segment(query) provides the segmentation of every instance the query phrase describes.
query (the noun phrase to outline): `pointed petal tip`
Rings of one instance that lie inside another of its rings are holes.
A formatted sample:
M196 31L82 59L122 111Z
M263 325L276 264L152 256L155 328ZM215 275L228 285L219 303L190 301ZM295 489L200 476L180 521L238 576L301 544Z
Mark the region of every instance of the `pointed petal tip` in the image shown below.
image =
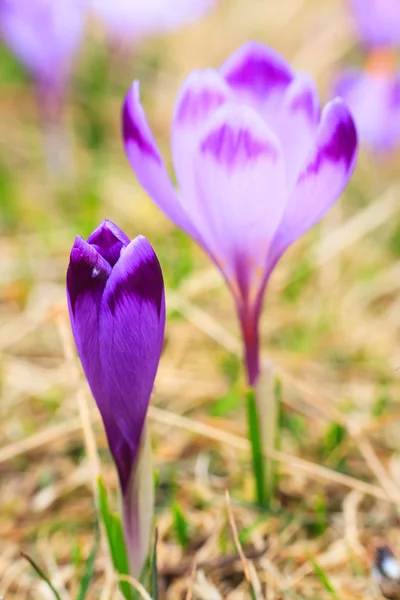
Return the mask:
M196 70L189 74L182 86L175 105L173 122L175 126L202 122L209 115L221 105L229 99L230 91L229 87L226 82L216 70L210 69L205 69L201 70Z
M255 41L248 41L236 50L221 67L220 71L227 81L233 87L244 87L255 88L260 92L274 87L285 86L289 84L293 77L294 73L288 62L279 54L275 51L261 42Z
M113 267L120 257L121 250L129 244L130 240L122 230L114 223L108 219L104 219L88 238L87 242L92 245L93 245L97 252Z
M161 164L161 159L155 146L148 126L143 108L140 101L140 82L135 80L126 94L122 109L122 133L126 151L129 157L130 146L136 147L141 153L150 157L159 164Z
M95 247L91 245L78 235L75 239L70 255L70 261L68 266L66 278L67 294L71 315L74 315L76 303L79 298L91 293L105 282L111 274L111 268L107 261L98 253Z
M285 101L289 109L294 113L301 112L307 117L308 121L317 125L319 122L321 114L321 110L318 92L315 84L312 78L308 74L300 73L296 75L288 89Z
M161 267L157 257L151 245L145 237L140 235L133 239L124 250L112 274L112 285L110 288L107 299L111 312L114 313L119 302L129 296L136 299L139 302L143 301L153 303L157 307L157 312L159 319L162 314L164 299L164 282Z
M338 162L342 160L345 164L349 172L354 168L358 146L358 137L356 128L353 117L345 101L341 97L336 97L325 106L322 116L322 126L326 125L326 136L325 153L330 160Z
M332 100L324 107L318 134L318 150L315 154L313 160L309 162L301 174L299 180L299 182L313 173L317 174L323 165L330 164L344 167L344 175L347 181L355 167L358 145L358 138L355 124L350 111L342 98L338 97Z

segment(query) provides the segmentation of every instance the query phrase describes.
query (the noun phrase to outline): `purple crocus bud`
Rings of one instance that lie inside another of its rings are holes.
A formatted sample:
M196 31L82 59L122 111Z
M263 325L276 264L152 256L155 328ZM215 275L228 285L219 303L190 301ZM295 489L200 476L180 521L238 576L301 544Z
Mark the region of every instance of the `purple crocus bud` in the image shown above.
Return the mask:
M90 5L95 13L101 18L112 33L117 36L139 39L144 36L174 29L201 16L214 5L215 0L98 0L89 0Z
M0 22L2 36L5 42L25 66L37 82L40 97L41 107L48 114L48 118L57 117L60 105L70 70L72 59L82 38L84 23L84 0L0 0Z
M387 152L400 145L400 73L396 71L377 71L354 69L348 69L338 78L334 87L335 93L343 98L348 105L352 113L360 139L374 151Z
M165 214L194 238L210 256L221 271L234 297L243 335L249 383L254 386L259 374L259 320L265 288L276 263L289 246L319 220L339 196L346 185L354 168L357 144L355 128L349 111L342 100L337 99L328 104L321 114L315 85L307 75L295 73L279 55L261 43L246 43L217 71L209 69L192 73L184 83L177 99L172 126L172 155L180 193L173 186L146 119L139 97L139 83L135 82L126 97L123 112L123 133L127 155L140 183Z
M151 465L149 461L149 444L145 432L145 420L163 343L165 323L165 302L163 278L158 260L149 242L141 235L131 241L112 221L105 220L85 241L77 236L72 249L67 274L67 296L73 334L84 371L104 424L110 450L117 468L122 495L125 539L128 551L132 575L139 576L149 549L153 510L153 486Z
M400 2L397 0L349 0L354 19L355 28L360 39L367 47L379 47L398 46L400 43Z

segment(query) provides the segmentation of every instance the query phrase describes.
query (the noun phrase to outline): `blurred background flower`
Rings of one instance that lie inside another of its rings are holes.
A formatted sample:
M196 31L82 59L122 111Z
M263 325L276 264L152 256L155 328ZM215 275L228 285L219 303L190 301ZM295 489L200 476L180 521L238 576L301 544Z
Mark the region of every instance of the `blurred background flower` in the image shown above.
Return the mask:
M354 22L355 33L366 54L364 66L360 68L344 69L334 83L334 94L343 97L352 111L360 137L373 151L384 152L393 151L400 143L400 71L397 65L397 49L400 44L400 3L396 0L351 0L350 5Z
M400 43L400 3L396 0L348 0L352 12L354 28L357 36L361 42L366 48L370 49L378 47L397 47Z
M58 111L72 67L72 61L82 41L85 18L85 0L18 0L1 0L0 4L1 18L1 31L3 39L32 75L38 87L40 106L53 117L53 111Z
M39 112L43 121L45 133L47 166L50 172L58 172L70 166L69 145L69 134L62 125L64 106L73 64L73 60L83 40L85 20L85 0L0 0L0 27L3 40L22 63L33 78L36 88Z
M144 37L153 34L174 29L200 17L215 4L217 0L146 0L146 2L139 0L87 0L89 6L95 15L101 19L105 27L116 44L127 39L135 45Z

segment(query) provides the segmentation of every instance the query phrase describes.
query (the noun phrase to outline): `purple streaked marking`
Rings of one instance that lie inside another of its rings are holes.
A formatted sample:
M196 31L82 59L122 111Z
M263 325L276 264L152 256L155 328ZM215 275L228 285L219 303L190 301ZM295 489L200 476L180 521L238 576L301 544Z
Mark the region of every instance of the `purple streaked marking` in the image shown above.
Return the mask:
M201 144L201 153L212 155L219 162L229 168L234 168L258 159L262 155L271 157L273 160L277 160L277 152L275 148L265 140L258 139L247 129L242 128L236 129L227 124L223 124L220 128L213 131L205 138Z
M232 87L237 88L245 87L250 89L255 95L263 95L268 93L272 88L279 87L285 87L291 82L293 77L289 70L277 62L273 62L272 58L261 54L253 54L247 56L233 69L226 74L225 79Z
M152 141L152 140L147 139L142 122L139 115L136 120L132 100L129 92L123 106L122 117L122 128L123 138L126 144L130 142L137 146L140 152L149 156L160 165L162 162L160 157Z
M195 122L208 115L224 103L227 99L226 94L207 88L196 91L188 89L181 101L177 114L177 121L182 123L189 122Z
M305 170L300 177L300 181L306 178L311 174L316 174L326 162L335 163L344 163L346 172L350 169L353 163L357 147L357 135L355 126L352 118L348 115L336 125L334 131L325 145L322 146L312 162L310 162Z
M290 106L291 110L295 113L300 112L304 113L310 121L314 122L320 118L320 110L319 106L315 106L314 97L310 90L304 90L303 92L294 97L292 101Z

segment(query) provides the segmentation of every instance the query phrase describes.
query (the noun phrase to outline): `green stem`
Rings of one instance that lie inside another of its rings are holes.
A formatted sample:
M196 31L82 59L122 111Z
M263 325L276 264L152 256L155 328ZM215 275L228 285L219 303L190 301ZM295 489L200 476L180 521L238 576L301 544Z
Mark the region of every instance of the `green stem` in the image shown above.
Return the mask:
M262 446L261 433L256 402L255 393L253 388L249 388L247 392L247 411L249 435L249 439L251 446L253 469L253 474L255 483L256 501L259 506L265 506L265 488L264 465L264 457L262 451Z

